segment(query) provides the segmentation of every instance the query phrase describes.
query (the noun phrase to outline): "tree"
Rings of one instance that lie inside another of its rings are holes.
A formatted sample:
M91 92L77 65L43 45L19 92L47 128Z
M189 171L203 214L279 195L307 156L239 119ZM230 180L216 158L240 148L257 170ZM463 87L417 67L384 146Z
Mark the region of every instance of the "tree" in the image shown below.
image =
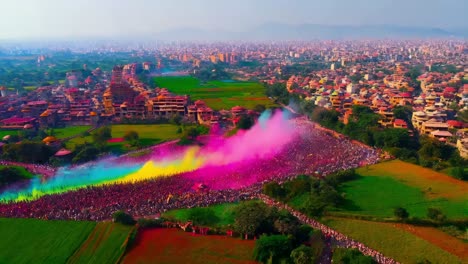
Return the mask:
M306 200L302 206L302 211L303 211L310 216L315 216L317 217L322 215L327 205L322 202L316 195L309 195Z
M314 263L315 257L314 259L313 251L310 247L303 245L301 245L292 251L290 256L292 260L295 264L309 264Z
M254 252L254 258L258 261L262 263L273 263L271 264L281 263L288 260L291 253L292 247L291 240L287 236L281 235L273 235L269 236L263 235L257 240L256 240Z
M134 225L136 222L132 216L122 211L117 211L113 213L112 217L114 222L119 223L126 225Z
M0 188L1 188L10 184L27 178L21 168L12 166L7 166L3 167L0 167Z
M257 234L260 229L261 225L267 220L269 213L269 208L263 203L255 201L251 201L242 203L235 208L235 220L234 227L236 231L242 234L253 235Z
M465 168L462 166L456 166L458 167L453 167L451 170L451 175L456 178L462 180L468 180L468 171L465 171Z
M192 140L196 139L200 134L199 130L195 127L188 127L190 128L186 129L185 134L188 138Z
M251 128L254 124L254 122L253 118L245 115L242 115L240 119L237 124L237 128L247 130Z
M54 152L51 147L41 142L27 141L23 141L17 144L8 144L2 147L2 157L9 160L13 160L21 162L32 163L44 163L48 161L50 157L54 154Z
M406 209L401 207L398 207L394 209L394 214L397 218L402 219L407 219L409 216L409 214Z
M299 223L295 217L288 212L286 211L281 213L278 218L274 221L274 227L276 231L284 235L285 234L294 234L299 227Z
M85 144L74 148L77 152L75 156L72 160L73 163L81 163L91 161L97 159L100 153L99 149L96 146L92 145Z
M271 197L278 199L283 199L286 193L285 192L281 185L280 186L277 182L271 181L273 182L269 182L263 185L263 193Z
M427 214L428 218L429 218L435 221L441 222L445 221L446 217L442 212L440 209L434 208L428 208L427 210Z
M254 108L253 110L259 113L261 113L265 111L266 109L265 105L259 104L257 104Z
M111 132L111 128L107 126L106 127L102 127L97 129L94 133L92 133L93 142L99 146L101 147L106 145L108 140L112 138Z
M194 225L212 225L218 222L220 218L218 218L213 210L209 208L194 208L189 211L189 216L188 214L189 220L191 220L192 221Z
M124 139L129 142L132 146L135 146L139 144L139 134L135 131L129 131L124 135Z
M125 140L130 142L135 141L139 139L139 134L135 131L131 130L133 131L127 131L124 136L124 138Z

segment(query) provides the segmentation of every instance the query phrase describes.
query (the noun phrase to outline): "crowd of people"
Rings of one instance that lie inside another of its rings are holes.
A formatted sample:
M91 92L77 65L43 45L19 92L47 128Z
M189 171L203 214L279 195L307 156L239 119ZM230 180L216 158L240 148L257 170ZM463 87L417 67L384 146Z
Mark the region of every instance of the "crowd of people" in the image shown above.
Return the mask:
M382 254L375 250L370 248L362 243L352 239L337 231L327 226L322 224L315 220L309 217L304 214L297 211L285 204L276 201L263 194L259 194L259 198L264 201L267 205L272 206L289 211L293 215L301 222L311 226L315 229L320 230L327 239L331 239L331 243L339 247L349 248L353 248L357 249L365 255L370 256L379 263L384 264L397 264L398 262L390 258L386 257Z
M24 168L34 175L41 175L46 178L54 176L56 172L56 168L52 167L48 165L40 164L35 164L25 163L10 161L0 160L0 165L7 166L19 166Z
M110 219L113 212L123 210L133 215L144 216L157 214L169 209L192 207L250 199L261 193L261 187L263 183L273 180L280 182L290 179L299 175L310 175L320 177L339 170L344 170L378 162L379 152L374 149L356 144L345 138L340 138L330 134L326 131L315 128L313 123L299 119L292 120L298 129L299 133L292 142L276 153L273 157L265 158L260 157L232 164L204 167L194 171L182 173L177 175L140 182L125 184L118 184L88 187L64 193L43 196L34 201L27 201L8 203L0 203L0 216L9 217L21 217L53 219L99 220ZM167 143L148 154L154 158L168 152L178 151L182 152L184 148L173 143ZM125 162L131 159L142 160L147 155L135 157L127 156L115 159L119 162ZM200 185L204 188L193 188ZM93 166L89 164L84 166Z

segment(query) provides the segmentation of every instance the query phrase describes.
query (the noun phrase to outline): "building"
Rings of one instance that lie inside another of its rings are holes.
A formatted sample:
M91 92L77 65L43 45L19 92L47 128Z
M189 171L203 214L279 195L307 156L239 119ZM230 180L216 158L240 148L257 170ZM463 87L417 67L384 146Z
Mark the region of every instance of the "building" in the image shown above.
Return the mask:
M114 103L118 103L120 104L124 102L133 102L133 100L137 94L130 86L127 81L123 77L123 66L115 66L112 71L111 82L107 90L112 94L112 98Z

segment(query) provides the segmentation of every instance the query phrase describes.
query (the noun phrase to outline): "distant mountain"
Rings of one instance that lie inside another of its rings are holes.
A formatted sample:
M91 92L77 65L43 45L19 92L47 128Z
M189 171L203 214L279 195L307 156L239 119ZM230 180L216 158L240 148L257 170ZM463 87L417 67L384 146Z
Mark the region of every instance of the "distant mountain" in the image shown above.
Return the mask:
M360 39L365 38L369 39L398 38L447 38L452 37L461 38L467 36L468 30L462 29L451 31L439 28L423 27L413 27L389 25L370 25L356 26L334 25L306 24L300 24L296 25L275 23L268 23L248 31L242 32L212 31L188 28L164 31L156 34L153 37L164 40L267 40L303 40L326 39Z

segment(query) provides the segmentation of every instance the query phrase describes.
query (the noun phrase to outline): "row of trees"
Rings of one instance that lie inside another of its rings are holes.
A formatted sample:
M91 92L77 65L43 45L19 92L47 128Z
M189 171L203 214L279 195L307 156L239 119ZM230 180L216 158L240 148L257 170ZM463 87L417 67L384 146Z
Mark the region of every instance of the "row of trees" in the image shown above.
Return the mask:
M269 182L263 186L263 193L278 200L288 203L295 199L302 197L303 201L299 206L301 211L311 216L321 216L324 212L333 208L336 208L344 204L346 200L338 190L339 186L343 183L357 178L358 176L354 170L349 170L345 171L341 171L330 175L323 179L318 179L307 176L300 176L281 185L275 182Z

